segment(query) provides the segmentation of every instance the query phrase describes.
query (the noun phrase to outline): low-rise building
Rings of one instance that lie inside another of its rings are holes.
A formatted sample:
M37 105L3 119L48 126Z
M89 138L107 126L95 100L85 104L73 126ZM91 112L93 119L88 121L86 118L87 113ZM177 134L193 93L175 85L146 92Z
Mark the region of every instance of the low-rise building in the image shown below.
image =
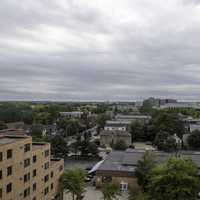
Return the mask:
M149 122L151 118L151 116L145 115L122 115L118 114L118 116L117 114L115 118L118 122L119 121L122 123L129 123L129 124L133 122L137 122L145 124Z
M121 131L126 131L128 127L129 123L121 122L122 121L107 120L105 126L104 125L104 130L111 131L116 131L114 130Z
M193 132L195 130L200 130L200 119L195 119L191 117L183 119L185 126L185 128L188 130L186 131Z
M131 144L131 134L126 131L121 131L117 130L113 131L103 130L102 132L101 130L100 137L100 143L101 145L109 147L113 145L114 144L115 144L119 141L124 141L124 142L128 148Z
M130 150L126 151L114 151L107 155L107 157L102 161L98 165L95 170L96 173L95 180L96 187L100 187L105 183L110 183L110 182L119 184L122 191L127 191L130 185L133 187L134 186L138 187L137 183L137 179L135 175L135 170L137 167L138 161L141 160L145 152L145 150ZM180 157L193 159L192 160L197 166L199 170L200 168L200 152L196 152L187 151L183 152L180 152ZM159 163L163 162L167 159L168 159L171 154L159 151L154 151L156 156L157 162Z
M2 135L0 138L0 199L5 200L48 200L59 199L59 192L58 187L60 175L63 173L64 167L64 163L63 159L51 159L50 144L48 143L33 143L31 136Z
M79 111L74 111L70 112L62 112L58 113L60 114L60 116L68 118L81 118L83 114L83 112Z
M163 105L160 106L160 109L169 109L184 108L191 108L196 110L200 110L200 106L199 103L193 102L178 102L176 103L167 103Z

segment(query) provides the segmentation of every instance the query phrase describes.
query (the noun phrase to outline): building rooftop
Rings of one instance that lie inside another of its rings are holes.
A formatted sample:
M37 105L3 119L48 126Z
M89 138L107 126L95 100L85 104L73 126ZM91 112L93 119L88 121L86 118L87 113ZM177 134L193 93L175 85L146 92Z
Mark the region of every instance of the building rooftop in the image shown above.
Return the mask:
M5 130L0 130L0 135L9 135L18 136L22 136L26 135L25 131L24 130L16 129L3 129Z
M116 115L116 118L119 119L150 119L151 117L147 115Z
M111 126L114 127L126 127L127 125L127 123L125 123L122 121L113 121L110 120L106 121L106 123L105 127Z
M114 130L102 130L100 134L101 135L112 135L121 136L125 136L129 137L132 135L130 133L126 131Z
M19 141L29 138L28 136L12 136L6 135L8 136L4 135L2 136L0 136L0 145L3 145L17 142L18 141Z
M56 165L61 163L59 162L63 162L63 159L59 158L51 158L50 162L51 160L50 164L51 166Z
M44 142L34 142L32 143L32 147L33 151L35 149L41 149L46 146L51 144Z
M145 150L130 150L126 151L114 151L107 155L107 156L100 166L98 167L97 171L106 171L125 172L134 172L134 171L137 166L138 161L141 160L145 152ZM184 151L180 152L180 157L185 158L190 158L200 169L200 152L188 151ZM152 151L155 152L156 158L158 163L162 163L163 162L173 154L159 151Z

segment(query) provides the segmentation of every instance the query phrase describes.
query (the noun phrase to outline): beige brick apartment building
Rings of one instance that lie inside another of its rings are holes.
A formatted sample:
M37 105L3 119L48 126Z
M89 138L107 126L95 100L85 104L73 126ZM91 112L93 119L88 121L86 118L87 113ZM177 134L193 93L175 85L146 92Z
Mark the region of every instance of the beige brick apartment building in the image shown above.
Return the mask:
M33 143L31 137L27 136L10 136L2 135L0 138L0 200L46 200L59 199L58 184L58 180L64 169L64 161L61 159L51 159L50 155L50 144L46 143Z

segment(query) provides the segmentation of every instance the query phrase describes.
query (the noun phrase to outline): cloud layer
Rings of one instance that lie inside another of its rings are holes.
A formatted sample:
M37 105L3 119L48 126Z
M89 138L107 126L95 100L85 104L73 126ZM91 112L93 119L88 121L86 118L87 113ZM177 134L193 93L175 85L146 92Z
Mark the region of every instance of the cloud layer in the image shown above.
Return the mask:
M200 4L198 0L101 0L19 0L1 0L0 13L0 100L97 100L138 100L149 96L177 98L184 100L198 100L200 87Z

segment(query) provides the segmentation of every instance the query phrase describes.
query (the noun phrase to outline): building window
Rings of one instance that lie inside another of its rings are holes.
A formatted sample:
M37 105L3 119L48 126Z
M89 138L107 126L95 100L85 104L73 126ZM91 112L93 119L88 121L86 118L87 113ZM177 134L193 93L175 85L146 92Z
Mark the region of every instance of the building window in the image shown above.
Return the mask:
M32 159L34 164L35 163L36 163L37 160L37 156L35 154Z
M0 181L2 178L2 170L0 170Z
M24 147L24 152L26 152L30 151L31 145L29 144L25 144Z
M30 173L28 173L24 175L24 182L26 182L30 181Z
M46 164L45 162L44 168L45 170L49 168L49 162L47 162Z
M47 175L44 177L44 180L46 183L49 179L49 175Z
M127 191L128 189L128 183L122 181L120 184L120 190L123 191Z
M12 183L8 183L10 184L7 184L6 188L6 192L9 193L12 191Z
M7 150L7 159L13 158L12 157L12 149L8 149L10 150Z
M49 191L49 187L46 187L44 191L44 194L47 195Z
M10 167L7 167L7 176L13 175L12 174L12 166L8 166Z
M4 160L3 159L3 154L4 153L0 152L0 161Z
M30 186L28 189L27 187L24 191L24 198L30 195Z
M49 155L49 150L45 150L45 157L48 157Z
M51 178L53 178L54 174L52 170L51 173Z
M33 171L33 176L34 178L37 174L37 172L35 168Z
M24 167L28 167L30 164L30 158L26 159L24 161Z
M52 182L51 184L51 189L52 191L54 186Z
M36 200L36 196L35 198L34 196L32 200Z
M2 188L0 188L0 198L2 198Z
M33 185L33 191L36 191L37 186L35 182Z

